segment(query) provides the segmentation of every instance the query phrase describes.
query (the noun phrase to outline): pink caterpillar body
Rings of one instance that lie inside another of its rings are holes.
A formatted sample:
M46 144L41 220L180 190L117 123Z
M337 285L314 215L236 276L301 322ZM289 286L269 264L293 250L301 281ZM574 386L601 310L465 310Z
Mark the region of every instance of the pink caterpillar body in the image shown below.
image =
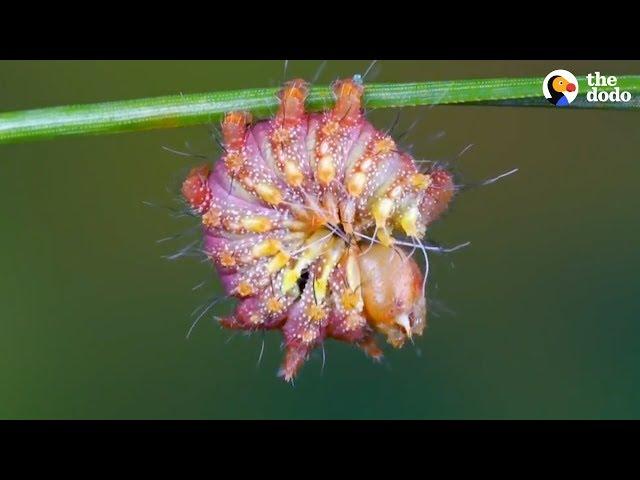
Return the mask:
M225 328L249 330L281 329L286 351L280 374L287 382L293 379L311 352L328 337L355 344L376 360L383 355L374 338L377 332L384 334L391 345L401 347L407 338L422 334L426 321L425 278L414 260L397 244L399 236L408 237L417 247L429 224L445 210L455 190L451 173L436 167L427 173L420 172L411 156L398 150L393 139L367 122L362 109L363 85L349 78L334 84L336 103L332 110L314 114L304 112L307 86L303 80L290 81L280 93L280 107L274 118L252 124L250 115L239 111L227 114L222 125L225 154L214 166L195 167L183 184L183 196L202 219L204 247L219 273L225 293L240 299L234 314L220 320Z

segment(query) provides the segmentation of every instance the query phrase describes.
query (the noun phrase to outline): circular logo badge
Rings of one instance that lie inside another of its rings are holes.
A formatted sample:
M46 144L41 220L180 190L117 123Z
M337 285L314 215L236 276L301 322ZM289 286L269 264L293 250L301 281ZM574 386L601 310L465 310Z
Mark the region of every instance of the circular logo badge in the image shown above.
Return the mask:
M574 101L578 94L578 83L576 78L570 71L559 69L551 72L545 77L542 86L542 90L545 97L549 102L558 107L565 107Z

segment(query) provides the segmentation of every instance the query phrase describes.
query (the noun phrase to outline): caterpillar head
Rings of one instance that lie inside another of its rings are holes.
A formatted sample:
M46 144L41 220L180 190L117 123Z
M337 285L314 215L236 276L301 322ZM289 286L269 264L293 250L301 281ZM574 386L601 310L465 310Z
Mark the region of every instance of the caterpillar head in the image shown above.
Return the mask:
M421 335L424 329L426 314L426 304L423 292L423 275L415 261L406 254L402 249L376 244L359 256L358 260L362 282L362 287L365 315L370 324L378 331L385 334L389 343L395 347L402 347L406 338L412 339L413 335Z

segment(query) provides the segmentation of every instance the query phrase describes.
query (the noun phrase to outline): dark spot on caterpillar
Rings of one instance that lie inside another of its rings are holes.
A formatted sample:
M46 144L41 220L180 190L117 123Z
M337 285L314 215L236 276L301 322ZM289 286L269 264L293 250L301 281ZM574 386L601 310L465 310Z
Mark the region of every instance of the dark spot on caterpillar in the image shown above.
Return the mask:
M305 268L302 272L299 279L297 281L297 285L300 292L304 291L304 289L308 281L309 277L309 272L308 268Z

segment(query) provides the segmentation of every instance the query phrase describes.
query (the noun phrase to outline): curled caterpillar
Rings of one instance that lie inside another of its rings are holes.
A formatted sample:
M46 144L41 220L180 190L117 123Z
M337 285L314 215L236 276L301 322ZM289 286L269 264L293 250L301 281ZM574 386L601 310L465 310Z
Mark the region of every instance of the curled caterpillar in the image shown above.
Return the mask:
M440 166L421 172L410 154L400 151L392 137L374 127L365 117L362 106L363 86L358 77L334 83L335 107L320 113L305 113L308 85L302 80L289 81L280 92L279 110L274 118L254 123L247 112L228 112L221 126L225 152L217 163L193 168L182 185L182 194L194 212L201 216L205 251L215 265L226 293L240 299L233 315L219 319L225 328L253 331L279 329L284 337L285 357L278 375L291 382L312 351L328 337L354 344L376 360L383 355L374 338L380 332L393 347L401 347L406 340L423 333L427 312L425 293L428 272L423 273L403 245L424 248L421 241L428 226L445 211L454 193L453 175ZM410 238L409 242L399 240L400 236Z

